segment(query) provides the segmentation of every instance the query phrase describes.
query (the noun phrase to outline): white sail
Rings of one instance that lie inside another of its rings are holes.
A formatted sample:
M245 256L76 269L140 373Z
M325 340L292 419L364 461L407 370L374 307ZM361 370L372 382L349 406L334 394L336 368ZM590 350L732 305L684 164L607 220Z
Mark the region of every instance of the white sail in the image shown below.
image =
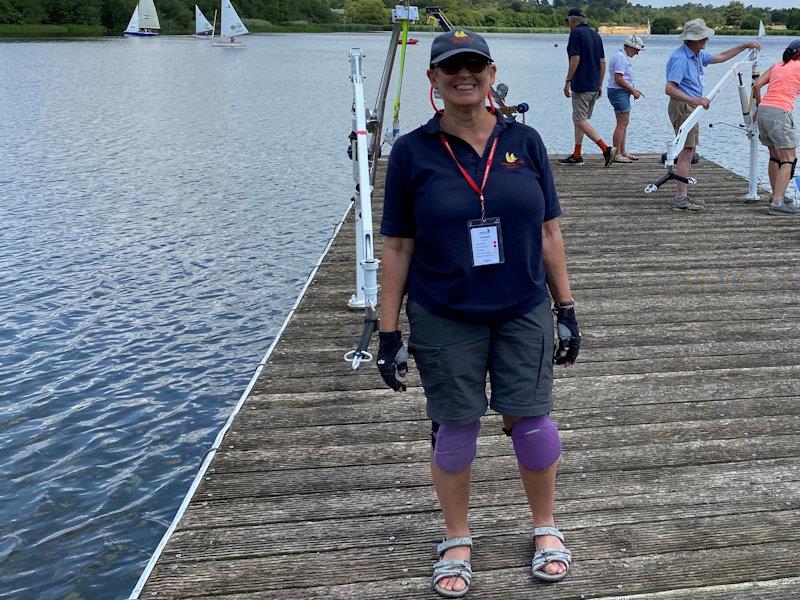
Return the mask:
M222 0L221 5L221 23L220 36L229 37L244 35L250 33L245 26L229 0Z
M129 33L134 32L139 32L139 14L138 3L135 8L129 23L125 31L125 32Z
M156 29L160 29L160 26L153 0L140 0L138 5L139 9L139 28L151 30Z
M196 4L195 6L196 33L197 34L203 34L208 33L212 31L212 25L205 17Z

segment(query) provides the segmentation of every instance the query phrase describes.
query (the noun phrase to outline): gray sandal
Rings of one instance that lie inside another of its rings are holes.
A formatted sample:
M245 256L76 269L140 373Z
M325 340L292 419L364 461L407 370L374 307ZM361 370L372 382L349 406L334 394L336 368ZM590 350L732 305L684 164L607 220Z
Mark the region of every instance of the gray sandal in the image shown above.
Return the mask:
M543 548L535 552L532 563L532 573L533 577L548 582L557 582L563 580L567 575L569 571L571 563L572 555L571 551L565 548ZM563 534L555 527L535 527L533 533L534 538L541 535L551 535L556 537L563 542L564 538ZM556 574L550 574L542 570L544 566L553 562L561 562L565 564L567 568L564 572Z
M432 581L433 590L444 597L451 598L461 597L465 595L469 592L472 579L472 571L470 561L464 560L446 559L442 559L442 555L450 548L462 546L472 547L473 543L471 537L458 537L456 538L446 539L437 546L437 553L440 559L434 566ZM466 584L466 588L459 591L444 589L438 586L439 581L449 577L460 577Z

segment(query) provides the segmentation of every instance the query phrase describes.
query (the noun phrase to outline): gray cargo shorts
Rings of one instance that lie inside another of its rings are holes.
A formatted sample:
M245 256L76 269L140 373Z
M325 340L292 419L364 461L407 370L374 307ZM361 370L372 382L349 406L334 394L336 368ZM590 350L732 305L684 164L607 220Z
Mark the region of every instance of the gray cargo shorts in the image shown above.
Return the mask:
M511 416L538 416L552 411L553 364L552 359L554 347L553 318L549 301L545 301L523 316L497 324L482 324L451 320L434 315L412 300L406 304L410 327L409 351L413 354L427 400L427 416L433 421L446 426L459 426L469 424L484 415L488 406L500 414ZM491 403L486 397L486 376L488 372L491 386Z
M594 106L599 92L572 92L571 101L572 99L573 116L572 114L573 121L588 121L592 116Z
M757 112L757 120L759 132L759 140L765 146L777 149L791 149L797 147L797 137L792 114L779 108L770 106L760 106Z

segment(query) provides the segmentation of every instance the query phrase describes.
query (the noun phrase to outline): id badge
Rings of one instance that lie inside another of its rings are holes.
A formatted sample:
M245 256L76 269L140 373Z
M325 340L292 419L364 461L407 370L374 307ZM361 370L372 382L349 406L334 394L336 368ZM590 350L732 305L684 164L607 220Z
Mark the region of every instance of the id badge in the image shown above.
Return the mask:
M478 219L468 221L468 229L472 263L472 267L500 264L504 262L504 257L500 219L495 217L484 220Z

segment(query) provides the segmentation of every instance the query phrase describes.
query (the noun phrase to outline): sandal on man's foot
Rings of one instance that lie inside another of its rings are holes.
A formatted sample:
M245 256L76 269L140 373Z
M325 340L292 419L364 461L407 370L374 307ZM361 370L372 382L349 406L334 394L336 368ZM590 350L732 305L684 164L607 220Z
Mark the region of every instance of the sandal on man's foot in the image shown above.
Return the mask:
M565 548L543 548L535 551L532 563L532 573L533 577L547 582L557 582L563 580L568 574L570 568L572 556L571 551ZM546 535L551 535L556 537L563 542L564 538L563 534L555 527L535 527L533 533L534 537ZM566 570L560 573L554 574L548 573L542 569L549 563L560 562L566 566Z
M464 596L469 592L472 579L472 571L470 561L466 560L442 559L443 554L451 548L462 546L472 547L473 543L471 537L458 537L456 538L446 539L437 546L437 553L440 560L434 564L434 568L432 580L432 587L439 595L449 598L455 598ZM444 589L437 584L442 580L450 577L457 577L462 579L466 583L466 587L462 590L457 591Z

